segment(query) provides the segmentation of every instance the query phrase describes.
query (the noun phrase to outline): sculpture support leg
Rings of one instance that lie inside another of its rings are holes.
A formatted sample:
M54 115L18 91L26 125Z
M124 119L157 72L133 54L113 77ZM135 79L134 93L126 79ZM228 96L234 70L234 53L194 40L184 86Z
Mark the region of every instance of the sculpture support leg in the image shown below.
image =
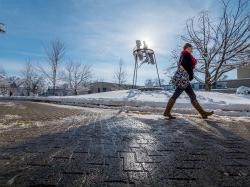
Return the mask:
M135 86L135 79L136 67L137 61L137 57L135 55L135 63L134 70L133 79L133 83L132 88L136 87Z
M157 64L155 56L155 53L154 55L154 59L156 67L157 74L159 83L160 88L161 86L161 85L159 73Z
M134 83L136 89L137 79L138 67L138 63L136 63L136 67L135 76L135 85Z

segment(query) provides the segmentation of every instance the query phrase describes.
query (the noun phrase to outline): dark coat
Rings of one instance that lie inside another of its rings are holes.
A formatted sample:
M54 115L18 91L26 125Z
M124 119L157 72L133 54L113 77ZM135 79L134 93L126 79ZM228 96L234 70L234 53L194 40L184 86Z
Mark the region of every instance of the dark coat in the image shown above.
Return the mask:
M182 65L189 75L189 79L190 81L193 80L194 76L192 61L192 57L191 54L187 53L182 53L181 57L180 58L180 64Z

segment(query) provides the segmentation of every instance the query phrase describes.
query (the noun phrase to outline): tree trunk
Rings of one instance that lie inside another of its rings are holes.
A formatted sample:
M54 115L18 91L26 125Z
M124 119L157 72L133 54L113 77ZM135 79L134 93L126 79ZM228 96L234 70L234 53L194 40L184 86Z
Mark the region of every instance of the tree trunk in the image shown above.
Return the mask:
M207 69L205 76L205 91L209 91L210 92L212 87L211 86L210 81L211 77L209 72Z
M56 70L54 68L53 73L53 95L55 96L56 82Z
M205 91L206 91L210 92L212 88L211 84L207 82L205 84Z
M55 84L53 82L53 90L52 91L54 97L55 95Z
M29 86L26 90L27 92L27 96L30 96L30 91L31 93Z
M77 92L76 88L75 90L74 88L74 95L78 95Z

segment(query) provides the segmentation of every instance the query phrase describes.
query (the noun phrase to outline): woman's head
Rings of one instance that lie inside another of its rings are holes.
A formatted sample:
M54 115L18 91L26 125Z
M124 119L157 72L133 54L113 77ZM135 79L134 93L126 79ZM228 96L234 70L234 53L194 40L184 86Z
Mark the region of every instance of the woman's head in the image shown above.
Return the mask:
M183 47L183 50L187 51L191 53L192 53L192 45L190 43L186 43Z

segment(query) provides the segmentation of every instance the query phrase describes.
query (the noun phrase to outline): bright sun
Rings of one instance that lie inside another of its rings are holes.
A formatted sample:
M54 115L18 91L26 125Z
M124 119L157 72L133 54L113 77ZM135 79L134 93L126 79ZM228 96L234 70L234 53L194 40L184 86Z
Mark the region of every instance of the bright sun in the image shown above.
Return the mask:
M145 41L147 46L150 48L151 46L152 48L152 40L148 37L143 37L143 41Z
M152 33L151 35L148 31L147 33L143 32L137 32L139 33L135 34L135 38L141 41L142 46L143 48L143 42L144 40L146 44L149 48L153 48L155 43L153 39L154 39Z

